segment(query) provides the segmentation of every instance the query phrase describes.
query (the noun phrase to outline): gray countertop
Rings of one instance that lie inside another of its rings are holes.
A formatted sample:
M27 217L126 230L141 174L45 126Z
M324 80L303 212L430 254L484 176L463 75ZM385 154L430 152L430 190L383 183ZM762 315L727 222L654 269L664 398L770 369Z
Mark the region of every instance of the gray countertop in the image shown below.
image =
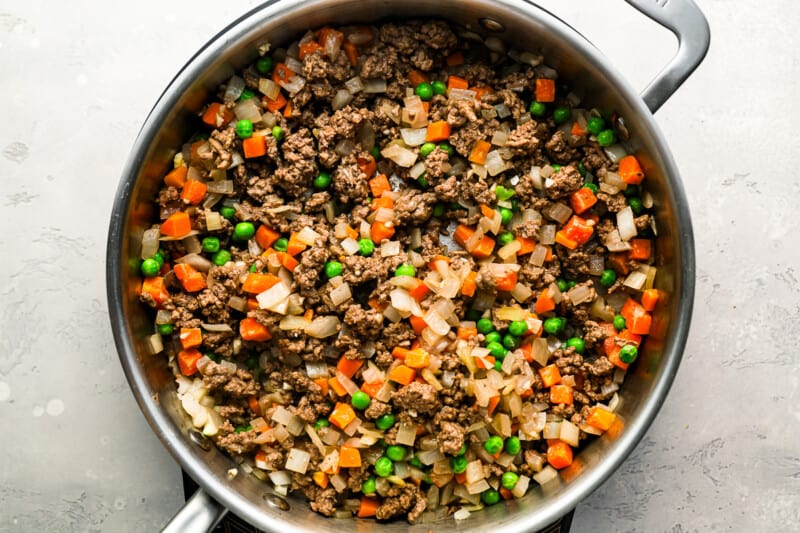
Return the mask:
M135 404L118 362L108 324L104 280L104 252L107 224L120 170L144 117L174 73L193 52L225 24L255 5L253 1L34 2L0 2L0 175L0 249L4 249L4 275L0 276L0 489L0 531L147 531L159 528L182 502L179 470L151 432ZM572 531L760 531L800 529L800 373L794 335L800 333L798 218L800 187L795 168L800 146L800 34L796 30L800 5L786 0L768 2L700 0L712 27L712 48L701 68L656 115L683 175L695 226L698 280L694 318L684 360L664 407L646 437L614 476L578 507ZM620 1L562 3L550 0L541 2L576 27L605 52L636 87L643 87L675 50L671 36Z

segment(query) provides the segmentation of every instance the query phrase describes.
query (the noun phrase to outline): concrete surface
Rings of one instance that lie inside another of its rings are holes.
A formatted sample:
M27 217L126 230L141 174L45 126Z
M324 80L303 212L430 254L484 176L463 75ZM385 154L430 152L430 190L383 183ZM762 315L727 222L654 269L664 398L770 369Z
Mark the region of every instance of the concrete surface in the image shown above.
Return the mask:
M144 116L177 69L205 41L228 22L255 5L253 1L18 2L0 1L0 246L5 260L0 285L0 531L153 531L163 524L181 502L178 469L151 433L134 402L118 364L107 320L104 286L104 251L107 221L120 170ZM698 257L698 280L694 321L684 361L665 406L643 442L619 471L577 509L573 531L783 531L800 529L800 378L796 343L799 323L797 211L800 189L796 175L800 114L800 38L794 22L800 17L800 4L783 0L774 2L700 0L712 24L713 46L703 66L657 115L683 174L694 219ZM674 50L674 39L620 1L565 3L549 0L542 3L580 29L606 53L636 87L642 87Z

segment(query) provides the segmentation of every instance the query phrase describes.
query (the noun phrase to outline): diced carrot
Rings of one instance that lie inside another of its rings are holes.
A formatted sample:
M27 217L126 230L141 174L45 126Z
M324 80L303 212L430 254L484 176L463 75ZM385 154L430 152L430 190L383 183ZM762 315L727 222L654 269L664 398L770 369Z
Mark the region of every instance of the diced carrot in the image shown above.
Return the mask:
M180 341L183 348L187 349L199 346L202 344L202 333L200 328L181 328L179 336Z
M284 95L280 91L274 99L270 99L266 97L262 98L262 103L270 112L274 113L279 110L283 108L288 102Z
M535 240L517 236L515 240L520 243L520 248L517 253L518 256L525 255L533 252L536 246Z
M634 260L644 261L650 258L652 251L651 241L648 239L632 239L630 243L632 247L628 254L628 258Z
M428 263L428 268L432 270L437 270L437 261L441 261L449 265L450 263L450 259L447 255L436 254L433 260Z
M159 276L155 276L150 278L145 278L142 283L140 294L149 294L159 308L166 300L170 298L170 295L166 288L163 277Z
M202 358L202 354L197 348L190 348L179 352L177 357L181 373L186 376L193 376L197 371L197 361Z
M634 315L633 319L629 323L626 319L626 324L632 333L640 335L648 335L650 332L652 324L652 316L650 313L644 312L646 313Z
M203 122L208 125L215 128L221 127L229 122L233 119L234 115L232 111L220 103L211 103L203 114L202 117Z
M258 301L254 298L248 298L247 301L247 310L250 311L255 310L260 308Z
M322 488L327 488L329 481L328 475L325 472L319 471L312 473L312 477L316 485Z
M322 48L318 42L312 40L306 42L299 46L298 56L301 61L305 59L307 56L312 54L318 50Z
M491 144L488 141L478 140L473 147L471 152L469 156L469 161L478 164L483 165L489 152L491 148Z
M574 241L579 245L585 244L592 236L594 232L594 222L575 215L573 215L564 226L561 231L570 239Z
M206 288L206 282L203 274L195 270L192 266L185 263L175 265L173 270L184 288L187 292L196 292Z
M188 170L187 166L183 165L175 168L171 171L165 176L164 181L165 185L174 187L179 189L183 187L183 186L186 181Z
M386 308L388 305L388 303L381 303L378 298L371 298L368 302L369 307L377 311L383 312Z
M464 484L466 481L466 472L462 473L453 475L455 479L458 484Z
M604 431L608 430L616 419L617 415L611 411L598 406L594 406L589 409L589 414L586 419L586 423L591 426Z
M624 304L619 313L626 319L626 323L632 321L636 315L640 315L646 312L644 308L635 300L629 297Z
M199 205L205 196L207 191L207 187L205 183L195 180L189 180L185 182L180 198L186 203L192 205Z
M364 361L361 359L349 359L343 356L342 356L337 363L337 369L343 374L349 378L352 378L355 374L361 367Z
M338 396L343 396L347 394L347 390L343 386L336 377L332 377L328 381L329 386L334 392Z
M357 46L353 43L348 41L344 41L343 47L346 56L351 66L356 67L358 64L358 53Z
M461 294L468 297L473 297L477 289L477 272L471 270L467 275L463 282L461 289Z
M457 51L447 56L446 61L447 66L458 66L464 64L464 57L462 52Z
M384 385L384 381L380 381L373 383L363 383L360 390L366 393L370 398L374 398Z
M528 343L529 344L522 344L519 348L522 352L524 358L529 363L533 361L533 355L532 353L533 349L533 345Z
M545 262L549 262L553 260L552 246L546 246L545 244L546 251Z
M375 516L378 509L380 505L380 501L376 498L366 497L368 496L362 496L361 498L359 507L357 513L357 517L363 518Z
M378 244L385 240L391 239L395 233L394 225L392 221L381 221L383 222L376 221L371 226L370 233L371 239L374 243Z
M493 368L496 360L493 356L488 355L484 357L476 357L475 360L476 366L481 369L488 369Z
M484 236L473 249L470 253L473 257L481 259L482 258L487 258L491 256L493 252L495 245L495 240L488 236Z
M300 265L299 261L285 252L274 252L278 257L280 262L283 267L292 272Z
M586 131L582 128L578 122L574 122L570 131L571 135L579 137L585 135Z
M346 403L337 402L329 418L329 421L340 429L343 429L351 423L356 418L356 414L350 404Z
M483 86L478 87L473 87L472 89L475 93L475 99L480 102L484 96L493 92L493 90L489 87Z
M272 78L275 83L279 84L282 82L287 82L297 74L289 68L285 63L279 62L275 64L273 69Z
M404 361L406 357L411 351L410 349L399 346L397 346L392 350L391 355L395 358Z
M504 487L500 487L499 492L501 496L504 500L509 500L513 498L514 497L512 492Z
M553 468L560 469L567 467L573 462L573 452L571 447L566 443L562 441L559 441L549 445L547 452L547 461Z
M323 396L327 396L329 388L329 384L327 379L323 377L322 378L318 378L314 379L314 383L316 384L320 387Z
M416 315L410 315L409 320L412 328L417 335L421 335L422 331L427 328L427 324L422 317L414 316Z
M175 265L174 270L175 274L179 281L183 281L187 279L191 275L197 272L194 267L187 263L179 263Z
M391 369L388 375L388 379L395 382L403 385L407 385L414 381L416 374L415 370L406 366L401 364Z
M556 234L555 238L555 242L573 251L578 246L578 242L574 240L567 236L566 232L559 230Z
M265 138L259 135L255 135L243 140L242 145L245 158L253 158L262 156L266 154L267 150Z
M255 396L249 396L248 399L248 405L251 411L256 414L259 415L261 414L261 408L258 402L258 398Z
M619 160L618 174L626 184L634 184L632 185L640 184L644 178L644 173L637 158L633 155L628 155Z
M357 163L360 170L369 178L373 177L376 171L377 166L375 160L373 156L368 154L364 157L357 157Z
M199 148L208 143L206 140L201 139L190 144L190 162L194 162L199 160Z
M557 366L555 364L551 364L540 369L538 371L542 381L542 386L545 388L550 387L557 384L561 382L561 376Z
M280 234L262 223L257 230L255 235L255 239L257 243L261 248L265 250L269 248L277 241L280 236Z
M478 333L477 328L469 327L471 328L457 327L457 338L465 340L469 340L475 338Z
M346 227L346 232L348 237L354 239L358 239L359 235L358 231L357 231L353 228L349 226Z
M555 301L553 296L549 288L545 288L539 295L536 302L534 307L534 311L538 314L546 313L555 309Z
M311 321L313 318L314 314L314 310L312 309L308 309L303 313L303 317L307 320Z
M427 127L425 142L435 142L447 140L450 136L450 126L445 120L440 120L429 124Z
M414 369L420 369L428 367L430 364L430 357L427 351L421 348L416 348L418 349L410 350L406 356L404 365Z
M480 204L480 210L482 214L486 217L492 219L495 215L495 211L491 208L485 204Z
M423 101L422 104L422 106L426 114L429 112L430 106L430 102L428 101Z
M292 257L296 256L302 252L307 248L306 244L298 240L297 233L292 233L289 239L286 253Z
M380 197L375 197L372 202L371 206L371 210L375 211L381 208L389 209L393 209L394 205L394 201L391 197L387 196L382 196Z
M283 111L283 114L284 118L291 118L293 110L291 101L288 101Z
M411 69L408 74L408 79L411 86L415 87L422 83L430 83L430 77L422 71L415 69Z
M280 282L280 277L267 273L266 274L258 273L249 273L242 287L243 291L250 294L259 294L267 290Z
M488 410L487 412L491 416L499 403L500 399L500 395L496 395L489 398Z
M454 232L453 237L456 242L463 247L465 247L466 241L474 234L475 230L465 225L461 224L456 227Z
M191 230L191 223L190 216L185 212L179 211L170 216L165 221L161 223L160 232L163 235L171 237L182 237L188 234Z
M344 34L341 32L332 28L324 27L317 32L318 42L322 47L326 47L327 41L332 41L333 43L341 45L344 39Z
M362 463L360 453L357 448L342 444L339 449L339 468L360 468Z
M613 253L609 254L606 260L606 264L616 272L622 275L627 275L630 270L627 264L627 259L625 253L620 252L618 253Z
M496 285L497 290L509 292L513 290L517 284L517 276L516 272L507 267L502 274L495 273L494 278Z
M641 300L643 308L647 311L653 311L657 304L659 296L658 290L654 289L648 289L643 291Z
M565 385L553 385L550 390L550 402L553 404L562 404L573 405L573 391L572 387Z
M269 341L272 337L267 327L260 323L254 318L247 317L247 318L241 320L239 329L242 339L248 341Z
M570 203L573 210L576 214L581 214L595 205L598 200L595 194L587 187L582 187L570 195Z
M386 175L384 174L380 174L368 180L369 185L372 196L376 199L380 198L384 192L391 191L391 186Z
M556 90L555 84L555 80L542 78L537 78L535 86L535 97L536 101L544 103L554 102Z

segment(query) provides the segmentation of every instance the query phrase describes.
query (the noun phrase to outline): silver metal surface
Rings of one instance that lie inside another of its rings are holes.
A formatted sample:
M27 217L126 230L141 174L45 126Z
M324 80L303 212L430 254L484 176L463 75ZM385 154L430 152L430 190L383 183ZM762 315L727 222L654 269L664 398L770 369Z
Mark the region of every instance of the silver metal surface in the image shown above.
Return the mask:
M162 530L162 533L179 533L207 531L211 530L224 516L229 511L217 502L202 490L198 490L194 494L186 503L179 513L176 514L165 526Z
M710 31L707 20L693 0L625 0L631 5L652 19L673 32L678 39L679 45L678 51L671 61L642 92L642 97L649 109L654 113L658 110L691 74L704 59L710 44Z
M597 50L574 30L540 7L517 0L374 0L282 0L265 3L230 25L201 49L171 82L147 118L125 165L111 219L107 248L107 286L110 317L120 359L134 395L154 431L172 455L204 490L199 492L196 501L212 505L209 496L261 530L288 533L304 531L335 531L345 527L365 531L482 531L488 528L510 533L536 530L556 520L603 482L616 469L644 435L665 399L681 359L691 317L695 275L694 243L687 203L675 164L647 105ZM158 217L152 201L174 152L192 132L196 113L215 88L239 68L254 60L256 46L266 40L278 46L302 35L307 28L329 24L366 23L398 17L405 12L418 18L440 17L480 33L482 18L492 18L506 29L499 36L517 48L541 52L562 77L578 89L589 105L620 113L632 137L627 146L638 155L648 176L649 188L657 200L654 210L659 228L655 257L659 270L657 286L669 295L654 317L664 327L650 336L621 393L622 403L619 413L624 426L620 432L593 440L580 452L574 465L553 482L533 489L526 497L489 508L458 523L449 518L433 524L379 523L354 519L351 526L314 514L300 497L290 497L292 512L281 511L263 501L264 483L244 474L229 481L227 471L235 464L217 449L203 450L186 437L191 428L176 399L174 380L163 358L149 356L144 339L152 332L152 319L136 298L140 281L136 267L142 231ZM660 81L658 94L675 85Z

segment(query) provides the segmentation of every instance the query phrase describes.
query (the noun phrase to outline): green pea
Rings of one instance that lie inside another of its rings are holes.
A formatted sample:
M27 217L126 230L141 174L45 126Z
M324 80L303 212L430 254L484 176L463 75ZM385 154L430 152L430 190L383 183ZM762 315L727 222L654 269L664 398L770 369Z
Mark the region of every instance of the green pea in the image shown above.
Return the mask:
M515 194L515 190L511 188L507 188L503 186L499 185L495 187L495 194L498 200L502 201L506 201L512 198Z
M490 354L496 358L504 358L507 352L506 348L498 342L492 342L487 344L486 348L489 350Z
M434 90L431 84L426 82L418 84L415 90L415 94L420 97L421 100L426 101L430 100L433 96Z
M560 170L561 169L561 165L557 164L551 164L551 166L554 172L556 172Z
M513 217L513 210L503 207L499 207L499 211L501 215L501 223L504 225L508 225Z
M585 350L585 341L581 338L577 337L573 337L568 339L566 345L568 347L574 348L574 351L579 354L583 354Z
M393 461L398 462L404 460L406 455L406 450L403 446L397 445L391 445L386 448L386 456Z
M426 157L436 149L436 145L434 143L430 142L425 142L420 148L420 154L424 157Z
M288 239L282 237L278 239L273 243L273 249L280 252L284 252L288 250Z
M627 203L631 208L634 214L639 215L642 213L644 209L643 204L641 199L637 197L627 198Z
M222 217L229 220L232 219L235 214L236 211L234 207L230 206L222 206L220 209L220 213Z
M376 420L375 424L377 428L384 431L387 430L393 426L395 422L395 418L393 414L389 413L381 416Z
M442 203L441 202L437 202L434 206L433 211L433 217L438 218L440 218L444 216L446 210L446 206Z
M253 130L253 125L251 121L246 119L242 119L237 121L236 125L235 130L237 136L242 139L246 139L252 136Z
M149 278L158 275L161 269L161 266L157 260L153 258L149 258L142 261L140 268L142 275Z
M509 333L515 336L520 337L524 335L528 331L528 327L527 322L520 320L515 320L510 323L508 327Z
M467 467L468 461L462 454L458 456L452 457L450 459L450 465L452 470L454 474L460 474L465 472Z
M504 448L506 453L513 455L517 455L521 450L521 444L520 439L516 436L511 436L506 440Z
M215 253L212 257L212 262L216 265L221 267L233 259L229 251L223 249Z
M513 233L509 232L505 232L498 235L497 239L500 246L504 246L514 241L515 237Z
M519 212L519 199L517 198L513 198L511 199L512 207L512 211L516 213Z
M502 369L503 361L499 359L497 359L494 364L493 367L497 372L502 372Z
M533 101L529 107L529 111L531 115L537 117L541 117L545 115L547 110L546 104L537 101Z
M495 331L491 331L485 335L485 344L487 345L491 343L502 343L502 336L499 332Z
M393 462L389 458L384 456L378 459L375 464L374 468L377 475L384 478L390 476L394 472Z
M465 443L462 443L462 445L459 450L459 451L454 455L459 456L465 455L467 448Z
M242 426L237 426L235 429L235 433L241 433L246 432L252 430L252 426L246 426L248 427Z
M466 320L476 322L480 319L482 315L482 311L475 309L471 308L469 309L468 309L465 316Z
M498 491L494 489L488 489L481 494L481 499L485 505L493 505L497 504L500 500L500 496Z
M588 130L592 135L597 135L602 132L605 126L605 120L601 117L593 117L589 119L587 124Z
M174 327L173 324L166 323L168 324L160 324L157 326L157 330L159 334L164 335L170 335L174 331Z
M220 243L219 238L215 237L205 237L202 241L201 245L204 252L210 253L214 253L220 250Z
M559 124L566 122L572 116L572 112L570 108L566 106L559 106L554 109L553 114L554 123Z
M610 129L607 129L600 132L597 136L597 141L599 145L605 147L613 145L616 141L616 135L614 131Z
M432 82L432 86L434 94L438 95L442 95L446 94L447 89L447 85L442 81L437 80Z
M253 273L257 272L257 266L255 263L251 265L249 269L250 272Z
M451 156L455 155L455 150L450 144L446 142L441 142L437 147L441 150L447 153L448 157L453 157Z
M338 276L342 274L343 270L343 264L337 261L327 261L324 267L325 275L330 279Z
M575 280L571 280L567 281L567 289L570 289L576 286L577 285L577 281Z
M374 477L370 477L362 483L361 492L366 495L373 494L376 492L376 481Z
M271 132L273 136L277 141L281 141L284 139L285 135L284 131L281 127L276 125L272 128Z
M248 88L244 88L239 98L239 101L244 101L249 99L255 96L255 93L250 89Z
M251 370L255 369L258 365L258 357L254 356L250 356L246 361L245 364L247 368Z
M408 276L413 277L416 273L414 266L410 264L404 263L397 267L394 274L395 277L404 276Z
M212 352L208 352L204 354L204 355L213 361L217 363L221 362L221 357L217 354Z
M584 184L583 188L587 188L590 190L595 194L597 194L599 190L597 185L593 183L588 183Z
M374 251L375 246L372 240L363 238L358 241L359 249L359 253L364 256L370 256Z
M267 74L272 70L274 63L271 57L267 56L262 56L264 57L259 58L256 64L256 68L259 73L263 75Z
M476 325L479 333L485 334L494 331L494 326L491 320L487 318L482 318L478 320Z
M600 277L600 284L606 287L611 287L615 282L617 278L616 272L612 269L605 269Z
M351 405L356 409L360 410L364 410L368 408L371 402L370 396L361 390L354 392L351 398Z
M505 472L501 477L501 485L508 490L512 490L515 486L519 480L519 476L513 472Z
M313 181L313 187L318 190L325 190L330 186L331 182L331 177L329 173L325 172L320 172L317 177Z
M238 222L234 228L233 234L232 238L237 241L246 241L253 237L255 233L255 228L253 222Z
M324 427L329 427L330 425L330 421L324 418L320 418L322 419L319 419L315 422L314 427L317 431L318 430Z
M503 338L503 346L510 351L515 350L520 346L520 338L510 334L506 334Z
M373 146L371 150L370 149L370 153L376 161L379 161L381 158L380 150L377 146Z
M614 316L613 323L614 327L619 331L625 329L626 325L626 320L623 316L618 314Z
M640 191L640 187L637 185L630 184L622 191L624 196L628 198L633 197L639 196Z
M564 291L568 290L567 281L562 278L558 278L556 283L560 291L564 292Z
M163 267L166 261L166 252L162 249L160 249L154 254L153 259L155 259L159 264L159 268Z
M424 466L416 455L414 455L408 460L408 464L416 468L423 468Z
M499 436L494 435L496 436L492 436L484 442L484 448L489 454L494 455L498 453L503 449L504 443L503 439Z
M560 317L552 317L545 320L543 327L544 331L550 335L556 336L560 334L564 331L566 324L566 318Z
M638 350L636 346L632 344L629 344L622 347L619 353L619 357L622 362L629 364L634 362L638 355Z
M429 182L425 176L425 173L424 173L416 179L421 188L426 189L430 186Z

